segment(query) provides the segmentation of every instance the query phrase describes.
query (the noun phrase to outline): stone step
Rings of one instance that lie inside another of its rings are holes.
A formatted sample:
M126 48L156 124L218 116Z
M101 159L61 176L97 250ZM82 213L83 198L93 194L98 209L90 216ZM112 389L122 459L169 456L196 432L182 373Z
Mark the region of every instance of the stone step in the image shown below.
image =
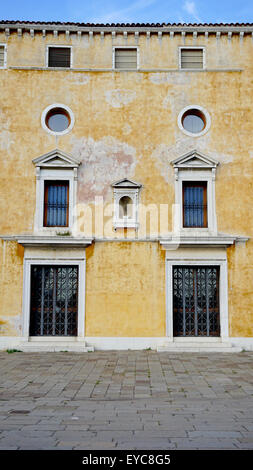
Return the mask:
M194 347L201 348L205 347L212 348L228 348L232 347L231 343L226 341L227 342L212 342L196 341L192 340L194 341L178 342L176 341L165 343L164 346L168 347L172 346L177 348L188 347Z
M228 342L211 342L207 341L206 343L203 341L191 341L193 342L186 341L185 343L181 342L174 341L176 342L169 342L162 346L158 346L157 351L160 352L176 352L180 353L181 352L212 352L217 353L221 352L225 353L226 352L230 353L234 352L237 353L242 351L242 348L233 346Z
M32 341L31 342L23 343L20 349L24 352L74 352L78 353L87 352L94 352L94 347L85 345L85 342L69 342L71 343L61 341L56 343L44 341L40 342Z

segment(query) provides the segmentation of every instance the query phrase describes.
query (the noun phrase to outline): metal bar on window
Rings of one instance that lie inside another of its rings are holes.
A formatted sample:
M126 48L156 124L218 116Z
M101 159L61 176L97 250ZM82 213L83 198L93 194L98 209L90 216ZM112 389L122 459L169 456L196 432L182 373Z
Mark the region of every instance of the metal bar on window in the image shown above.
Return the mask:
M68 226L69 197L69 182L51 182L45 181L45 190L44 213L44 226Z

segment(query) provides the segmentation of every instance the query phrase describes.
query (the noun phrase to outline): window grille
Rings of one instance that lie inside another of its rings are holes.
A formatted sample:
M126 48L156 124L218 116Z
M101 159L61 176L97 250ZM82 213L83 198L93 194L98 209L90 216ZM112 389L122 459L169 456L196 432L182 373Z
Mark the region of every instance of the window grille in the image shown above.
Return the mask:
M78 266L43 266L35 265L31 267L31 296L30 319L30 336L73 336L77 335L78 290Z
M219 267L213 266L204 267L200 266L190 267L174 266L173 271L173 332L174 336L220 336L219 293Z

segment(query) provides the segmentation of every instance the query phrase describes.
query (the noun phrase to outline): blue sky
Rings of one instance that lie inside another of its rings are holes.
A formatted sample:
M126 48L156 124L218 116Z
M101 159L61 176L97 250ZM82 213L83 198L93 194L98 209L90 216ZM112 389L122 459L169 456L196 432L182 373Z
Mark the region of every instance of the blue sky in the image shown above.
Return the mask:
M45 0L41 1L21 0L17 0L6 2L2 0L2 4L0 8L0 20L22 20L76 22L99 22L103 23L124 22L140 22L149 23L164 22L168 23L179 22L189 23L194 22L253 22L253 0L151 0Z

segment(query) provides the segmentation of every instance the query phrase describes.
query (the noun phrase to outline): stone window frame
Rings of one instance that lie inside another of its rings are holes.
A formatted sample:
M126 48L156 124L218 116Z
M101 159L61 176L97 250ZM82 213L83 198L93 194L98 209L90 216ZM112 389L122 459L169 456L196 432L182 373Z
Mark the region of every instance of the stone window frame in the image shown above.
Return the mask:
M67 251L65 247L65 257L58 256L56 260L50 252L50 248L43 252L43 257L38 249L37 253L25 254L23 270L23 305L22 309L23 313L22 335L25 340L29 339L30 316L31 288L31 265L52 265L66 266L73 265L78 266L78 330L76 338L84 338L85 332L85 288L80 288L80 286L85 286L86 261L85 250L83 250L84 253L82 257L76 255L69 250L69 256L67 256ZM60 341L63 337L56 338L42 336L44 337L35 338L39 341L47 340ZM67 336L65 339L70 340Z
M219 300L220 304L220 335L215 341L219 341L220 339L225 340L229 337L228 316L228 281L227 260L226 253L222 250L216 257L221 259L214 259L212 251L205 257L202 255L194 257L194 253L189 259L179 257L179 256L172 257L172 252L168 250L166 253L166 317L166 336L172 341L174 340L173 331L173 266L209 266L211 265L220 267L220 284L219 288L220 296ZM203 338L187 337L182 339L182 341L203 341Z
M197 71L206 70L206 46L192 45L183 45L178 47L178 59L179 69L182 71ZM203 52L203 67L199 68L182 68L181 63L181 53L182 49L201 49Z
M72 111L69 106L66 105L61 103L54 103L50 105L49 105L42 111L41 118L41 123L42 127L45 131L51 135L58 136L62 136L70 132L73 128L75 121L74 113ZM57 132L52 130L47 126L46 121L47 114L54 109L58 109L56 108L62 108L69 116L70 122L69 126L65 130Z
M112 69L116 71L120 71L129 70L134 72L135 70L139 70L140 66L140 50L139 46L135 45L124 45L126 46L121 45L117 46L118 45L114 45L112 49ZM115 50L118 49L136 49L137 53L137 60L136 69L127 69L116 68L115 65Z
M178 115L178 117L177 121L179 129L186 135L192 137L199 137L204 135L210 130L211 124L211 117L208 111L203 107L199 105L192 104L183 108ZM205 121L205 125L204 129L200 132L196 133L193 133L185 129L182 123L182 119L184 115L187 111L194 110L196 109L197 110L204 115Z
M57 149L33 160L36 168L36 205L34 229L35 233L43 234L43 233L55 235L61 233L65 233L73 228L75 221L75 211L77 192L77 169L81 163L63 152ZM45 181L68 181L69 185L69 190L68 225L66 226L53 227L49 226L44 226L44 212L45 190Z
M62 70L71 70L73 67L73 47L72 45L60 44L49 44L46 46L45 55L45 62L46 66L50 71L50 69L55 70L53 69ZM49 48L66 48L70 49L70 67L49 67Z
M113 189L114 203L114 213L113 224L115 229L120 228L133 228L137 229L139 225L138 218L139 200L140 190L142 186L141 184L132 181L127 179L124 179L112 184ZM128 218L126 217L122 219L119 215L120 213L120 208L119 203L122 197L126 196L130 198L133 202L132 214L132 218Z
M216 206L215 191L216 169L219 163L219 162L194 150L172 161L171 163L174 168L175 186L175 206L173 222L173 232L184 236L189 235L217 235L217 227ZM183 227L183 182L206 182L207 188L207 227Z

